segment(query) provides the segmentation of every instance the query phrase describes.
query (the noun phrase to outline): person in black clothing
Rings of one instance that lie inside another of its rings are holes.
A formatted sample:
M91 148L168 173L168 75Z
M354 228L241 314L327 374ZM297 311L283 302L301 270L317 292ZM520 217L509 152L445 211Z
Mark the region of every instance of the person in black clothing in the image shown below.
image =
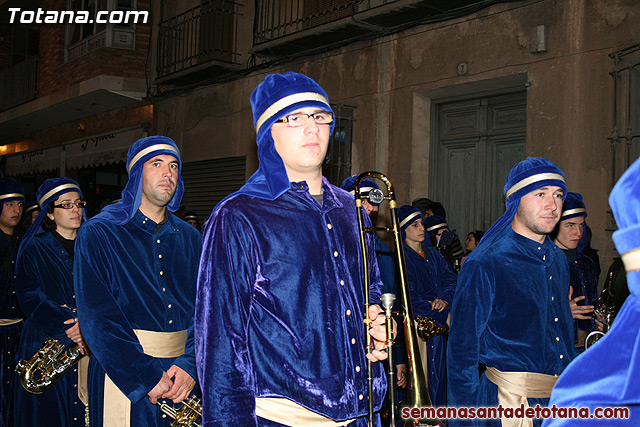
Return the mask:
M12 396L16 376L14 369L17 361L16 357L23 324L23 315L19 307L15 291L15 263L18 247L23 234L22 228L18 226L22 216L25 200L23 186L16 180L9 178L0 178L0 228L2 232L0 236L0 252L2 256L2 261L0 265L0 339L1 346L0 361L0 406L0 427L13 427L13 400L7 396Z

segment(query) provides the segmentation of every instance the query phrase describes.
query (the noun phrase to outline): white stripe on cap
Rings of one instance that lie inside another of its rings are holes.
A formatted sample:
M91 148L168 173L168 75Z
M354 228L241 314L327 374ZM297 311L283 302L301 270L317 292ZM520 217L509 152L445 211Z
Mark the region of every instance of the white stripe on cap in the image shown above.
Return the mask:
M640 248L637 248L620 255L623 262L625 269L627 273L633 272L640 271Z
M43 196L40 198L39 203L42 206L45 201L53 195L60 191L67 189L73 188L78 190L80 193L80 189L76 184L68 183L67 184L63 184L58 186L54 188L48 192Z
M445 222L444 222L432 226L428 228L427 229L428 233L429 232L433 230L445 227L448 227L448 224Z
M267 108L258 119L256 123L256 133L258 133L261 126L273 116L287 107L296 103L306 101L318 101L330 106L328 101L322 94L311 92L304 92L290 95L280 99Z
M414 212L408 216L403 220L399 223L400 227L401 228L411 220L417 216L421 215L421 212L419 211L415 211L417 212Z
M576 208L574 209L570 209L563 212L562 213L561 217L563 217L579 213L586 213L586 208Z
M169 144L155 144L144 149L139 152L131 161L127 169L128 173L136 163L143 157L147 154L154 151L165 150L169 150L175 152L179 158L179 153L177 149L173 146Z
M11 198L25 198L23 194L17 193L8 193L10 194L5 194L0 196L0 200Z
M367 193L377 187L369 186L367 187L360 187L360 190L361 194ZM350 191L350 194L355 195L355 189Z
M506 198L521 189L529 185L539 181L548 180L557 180L565 182L564 176L556 173L542 173L540 174L536 174L526 178L513 185L506 193Z

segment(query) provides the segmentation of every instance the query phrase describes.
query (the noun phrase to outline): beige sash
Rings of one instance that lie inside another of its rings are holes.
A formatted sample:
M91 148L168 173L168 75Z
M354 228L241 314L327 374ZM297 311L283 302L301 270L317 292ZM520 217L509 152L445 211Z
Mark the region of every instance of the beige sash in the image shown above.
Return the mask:
M175 332L160 332L141 330L134 330L145 354L153 357L162 358L178 357L184 353L188 331L184 330ZM105 377L103 406L103 427L131 427L130 420L131 402L118 388L110 379L106 374Z
M557 376L537 373L525 372L503 372L491 367L487 367L485 374L490 381L498 386L498 402L503 407L520 408L523 404L525 409L529 407L527 398L547 398L551 396L552 389L557 379ZM502 427L533 427L533 419L527 418L501 418Z
M3 326L8 326L19 323L23 321L23 319L18 318L16 319L0 319L0 327Z
M339 427L346 426L355 420L354 419L338 422L308 409L287 398L273 397L259 397L255 399L256 403L256 416L273 421L291 427Z
M89 405L88 404L88 370L89 360L90 356L84 356L79 359L77 364L78 380L78 396L85 406Z

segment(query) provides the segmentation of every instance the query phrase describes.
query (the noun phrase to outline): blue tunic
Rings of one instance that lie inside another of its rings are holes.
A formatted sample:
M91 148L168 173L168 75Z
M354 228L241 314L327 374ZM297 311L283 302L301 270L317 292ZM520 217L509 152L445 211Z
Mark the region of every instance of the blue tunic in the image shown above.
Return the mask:
M15 262L20 241L24 233L20 227L15 227L13 243L9 243L4 234L0 232L0 252L2 256L0 264L0 319L21 319L25 317L19 307L15 288L16 281ZM17 376L14 370L17 360L17 354L23 323L20 322L5 326L0 326L0 396L13 396ZM13 427L13 400L8 398L0 398L0 427Z
M147 394L161 379L164 372L174 363L196 379L195 357L193 343L193 319L197 271L201 247L200 233L196 229L172 214L168 214L168 221L155 233L156 223L138 211L129 222L120 226L98 218L90 220L80 229L75 245L74 282L76 292L79 317L85 339L92 352L89 368L89 385L91 425L102 425L103 394L105 373L132 402L131 425L144 427L169 424L161 416L161 411L149 401ZM185 353L177 358L156 358L145 355L133 329L163 332L188 331Z
M453 272L444 258L436 249L429 247L423 247L425 254L425 259L412 249L405 245L405 258L414 316L419 315L432 318L441 326L446 324L456 287L457 276ZM446 364L446 336L438 335L426 342L428 358L427 364L428 368L427 377L430 397L435 407L446 406L447 399L446 384L447 369ZM441 311L431 309L431 303L438 298L446 302L448 306Z
M596 408L619 409L625 407L629 409L629 418L613 420L594 419L549 419L544 421L543 427L585 426L589 427L612 426L634 427L640 425L640 387L638 383L638 326L640 322L640 297L631 293L621 308L610 331L596 343L577 357L564 371L556 383L549 403L561 407L589 408L590 414L594 414Z
M203 393L203 425L208 427L274 425L255 416L255 397L286 397L316 412L336 420L367 416L367 368L363 325L364 305L361 252L355 205L352 195L330 184L323 179L323 206L310 195L306 182L292 184L288 191L273 201L244 194L235 194L218 205L205 229L203 253L198 282L198 297L196 307L196 350L200 382ZM374 363L374 397L377 409L382 402L386 386L381 363ZM375 255L370 258L371 301L379 302L381 284ZM374 254L374 239L369 235L369 253ZM353 426L366 425L366 417L358 420Z
M595 264L589 257L576 250L574 251L564 251L568 258L570 273L570 283L573 288L572 299L581 296L585 296L585 299L580 302L579 305L595 305L598 297L598 282L597 269ZM576 340L577 343L577 331L580 330L590 332L596 328L593 319L588 320L574 320L574 325ZM578 343L583 348L584 342Z
M478 379L478 362L501 371L516 372L533 372L558 376L577 353L573 343L573 321L568 300L569 272L565 254L548 238L541 244L518 234L508 225L472 252L461 271L452 307L451 327L448 345L448 386L449 406L498 406L497 387L483 375ZM451 418L449 425L476 425L478 421L466 421ZM529 399L530 405L546 405L549 399ZM483 420L482 425L500 425L499 420ZM540 420L535 420L534 425L540 425Z
M47 337L51 337L68 346L73 342L67 337L65 331L72 326L62 322L75 317L75 298L73 286L73 260L52 234L47 231L36 235L29 241L21 256L17 274L19 281L16 289L20 304L27 318L21 337L19 355L20 359L29 360L44 343ZM15 389L15 426L84 426L84 405L78 397L78 375L76 366L65 374L48 390L40 395L29 393L18 385Z

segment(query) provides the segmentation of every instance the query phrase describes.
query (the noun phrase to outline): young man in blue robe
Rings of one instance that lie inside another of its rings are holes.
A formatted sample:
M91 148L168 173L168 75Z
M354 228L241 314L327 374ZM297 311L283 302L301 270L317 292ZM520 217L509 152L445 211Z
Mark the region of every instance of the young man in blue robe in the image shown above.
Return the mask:
M484 235L477 249L472 252L461 271L453 303L447 356L448 360L449 405L459 407L512 407L546 405L556 378L576 355L573 333L573 322L569 300L569 271L565 255L549 238L560 217L566 187L564 173L548 159L528 158L514 166L508 175L505 187L506 211ZM540 419L502 419L450 420L450 426L466 425L485 426L540 425ZM486 364L487 370L478 378L478 363Z
M575 344L579 351L584 351L584 346L587 335L595 329L595 324L591 315L598 296L598 279L597 268L592 259L582 253L586 243L585 231L587 211L581 195L577 193L569 192L564 202L561 219L551 236L558 247L563 250L567 258L570 272L570 281L571 309L574 321Z
M153 405L161 398L181 402L195 386L196 371L193 338L193 319L198 265L201 248L200 232L171 213L178 209L184 190L182 178L180 153L174 141L164 136L150 136L134 143L129 150L127 165L129 179L119 202L106 207L80 229L76 242L74 269L74 280L79 318L85 339L92 353L88 372L91 425L134 426L138 427L167 425L158 406Z
M28 361L43 345L49 336L66 346L76 343L82 355L87 353L77 317L73 278L74 242L83 218L83 208L82 193L77 183L69 177L47 179L35 192L42 209L23 239L17 261L17 272L18 280L16 291L20 305L25 314L26 319L20 342L19 359ZM81 358L79 362L43 393L36 394L15 386L15 426L80 427L85 426L85 409L88 402L86 376L87 358Z
M406 265L414 316L421 316L433 319L441 327L448 326L450 309L456 287L457 278L442 255L432 246L428 236L425 237L424 217L417 208L405 204L399 210L399 219L402 232ZM439 334L425 342L421 338L418 343L424 370L427 378L430 398L435 407L442 407L447 405L446 379L447 375L446 360L447 335Z
M13 427L13 402L12 398L14 386L16 382L16 375L14 370L21 331L23 326L23 314L20 309L15 291L16 278L15 269L15 262L19 246L23 233L18 224L20 223L25 201L23 186L16 180L9 178L0 178L0 232L0 251L2 258L0 265L0 394L0 427Z
M575 419L562 419L558 418L545 420L543 427L585 426L589 427L612 426L634 427L640 425L640 385L637 374L640 363L638 355L640 350L640 261L640 160L636 160L621 177L612 190L609 200L618 228L612 235L617 250L621 255L627 275L627 282L630 293L617 315L610 331L586 351L576 358L565 370L556 383L549 403L559 407L588 408L589 414L594 415L597 408L601 409L600 416L618 411L618 418L622 415L629 415L626 419L605 419L599 418Z
M386 383L381 363L373 363L373 396L368 396L367 361L386 360L384 317L379 306L371 305L367 316L374 322L371 331L376 349L367 354L365 346L363 269L356 208L352 195L332 185L322 175L322 166L334 125L333 114L325 91L313 80L301 73L269 74L253 93L251 98L258 145L259 169L240 190L217 205L205 227L196 309L196 348L199 378L203 394L203 427L296 426L367 426L368 398L373 398L377 412L384 398ZM381 284L375 256L370 256L371 304L379 304ZM373 237L368 237L367 244L371 255L375 249Z

